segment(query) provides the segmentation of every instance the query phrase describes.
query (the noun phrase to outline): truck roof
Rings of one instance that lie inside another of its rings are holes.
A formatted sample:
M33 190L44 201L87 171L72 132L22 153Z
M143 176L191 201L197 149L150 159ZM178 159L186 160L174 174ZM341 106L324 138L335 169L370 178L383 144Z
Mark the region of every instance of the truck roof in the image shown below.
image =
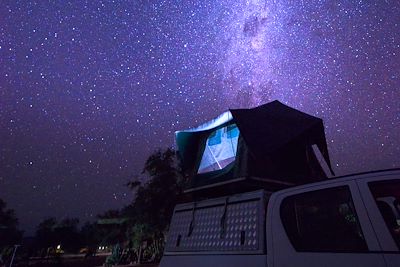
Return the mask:
M279 192L287 192L293 190L295 190L301 188L305 188L322 185L327 185L332 183L336 183L340 181L356 180L360 179L364 179L372 177L383 176L394 175L398 174L400 179L400 168L392 168L390 169L376 170L372 171L356 173L341 176L333 177L323 181L305 184L291 187L282 190L276 191Z
M392 174L400 173L400 168L391 168L389 169L375 170L371 171L355 173L339 176L333 177L328 179L327 181L340 179L349 178L353 178L351 179L358 178L363 178L367 177L376 176L376 174L385 174L385 175L394 173Z

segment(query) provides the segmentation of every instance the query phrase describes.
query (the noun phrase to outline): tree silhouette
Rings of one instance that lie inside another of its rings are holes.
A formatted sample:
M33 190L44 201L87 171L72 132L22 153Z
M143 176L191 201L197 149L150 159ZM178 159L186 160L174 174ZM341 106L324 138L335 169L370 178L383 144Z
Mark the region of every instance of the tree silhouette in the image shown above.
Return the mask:
M132 182L131 180L127 185L131 190L135 190L136 196L132 203L122 210L122 214L130 218L130 225L126 234L134 246L138 249L145 240L149 244L164 238L164 235L169 225L173 210L179 196L182 192L184 187L185 181L181 173L179 161L176 153L173 149L169 148L165 150L156 150L146 161L142 173L147 182L141 183L137 175ZM162 250L154 253L160 254Z
M78 226L80 221L76 218L66 218L59 222L54 218L49 218L42 221L37 227L35 239L37 243L38 248L45 249L51 247L55 247L60 244L62 249L69 252L77 252L82 244L82 240Z
M18 224L18 220L15 215L15 213L13 209L8 209L7 206L6 202L1 199L0 200L0 237L1 235L0 242L0 248L1 248L8 245L13 245L17 243L21 240L22 234L22 232L17 229Z
M148 182L143 184L136 180L127 184L132 189L136 189L136 196L132 204L127 207L124 211L133 219L135 223L143 225L148 229L156 234L162 234L168 225L178 196L183 190L184 181L180 171L179 164L174 149L169 148L164 151L160 150L155 151L147 160L143 169L142 174L148 177Z
M6 202L0 199L0 255L3 260L7 259L11 256L12 250L14 245L20 243L22 236L22 232L18 230L17 225L18 227L18 220L15 215L14 209L8 209ZM1 258L0 263L1 265Z
M56 246L57 242L57 239L54 232L54 228L56 227L57 223L56 219L54 218L48 218L44 220L37 226L36 231L35 239L39 248L46 249L52 246Z
M69 252L78 252L82 244L82 242L79 231L78 227L79 225L79 219L75 218L65 218L59 223L55 226L54 231L57 243L61 245L62 249Z

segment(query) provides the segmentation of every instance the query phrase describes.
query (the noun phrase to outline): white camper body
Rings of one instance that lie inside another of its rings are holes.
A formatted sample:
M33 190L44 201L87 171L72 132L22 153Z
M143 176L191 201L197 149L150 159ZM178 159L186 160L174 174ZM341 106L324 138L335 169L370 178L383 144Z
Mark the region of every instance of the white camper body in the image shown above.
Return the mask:
M261 190L224 197L177 205L172 218L164 254L159 267L189 267L214 266L223 267L250 266L255 267L312 266L373 266L400 267L400 170L390 170L349 176L293 187L273 193Z

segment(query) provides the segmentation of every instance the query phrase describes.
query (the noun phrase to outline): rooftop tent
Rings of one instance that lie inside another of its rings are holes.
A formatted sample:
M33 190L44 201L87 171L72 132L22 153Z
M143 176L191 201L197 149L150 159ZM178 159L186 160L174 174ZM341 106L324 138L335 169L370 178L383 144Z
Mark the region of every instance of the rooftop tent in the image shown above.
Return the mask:
M333 173L330 163L322 120L289 107L276 100L252 109L232 109L222 114L215 119L193 129L176 132L176 140L184 171L190 178L189 190L194 190L232 183L239 181L247 183L255 182L272 185L291 185L327 179L327 175L324 171L318 159L313 147L317 147L330 172Z

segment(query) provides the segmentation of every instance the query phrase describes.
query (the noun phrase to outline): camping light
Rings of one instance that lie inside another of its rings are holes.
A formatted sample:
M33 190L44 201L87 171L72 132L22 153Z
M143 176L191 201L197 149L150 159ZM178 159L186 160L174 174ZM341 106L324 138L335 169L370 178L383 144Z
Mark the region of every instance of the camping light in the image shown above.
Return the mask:
M61 249L61 245L59 245L61 244L57 245L56 249L59 250Z

